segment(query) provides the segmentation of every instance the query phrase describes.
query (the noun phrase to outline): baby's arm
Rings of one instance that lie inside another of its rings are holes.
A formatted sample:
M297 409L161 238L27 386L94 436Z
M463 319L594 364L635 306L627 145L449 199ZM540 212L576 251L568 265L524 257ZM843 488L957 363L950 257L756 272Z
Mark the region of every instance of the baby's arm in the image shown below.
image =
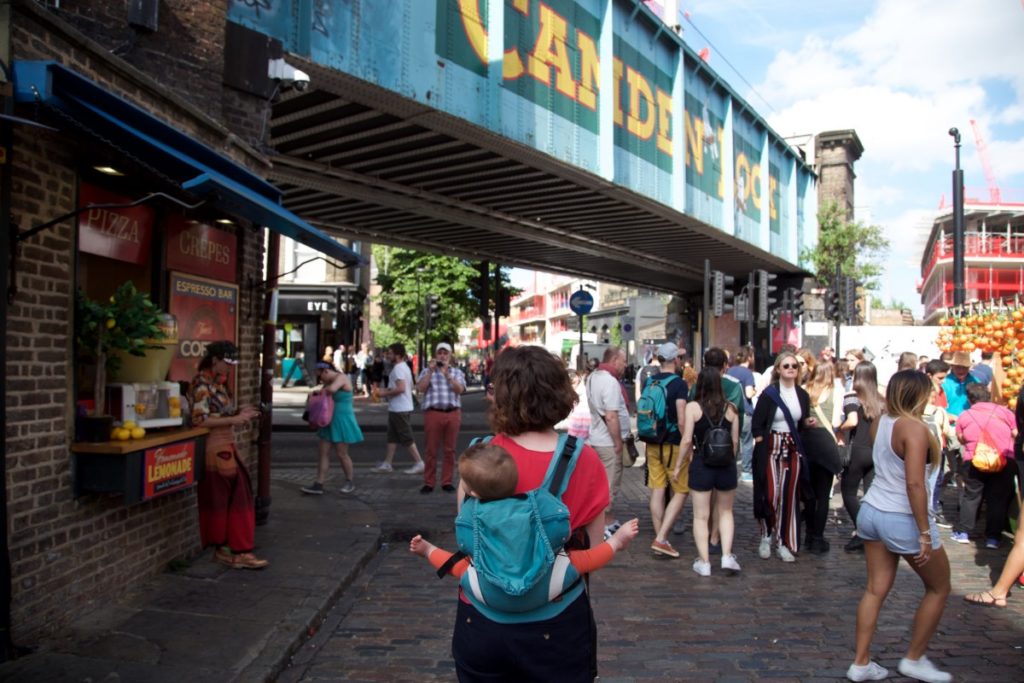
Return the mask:
M439 569L452 557L453 553L446 551L435 546L429 542L423 539L421 535L416 535L410 542L409 551L427 559L435 569ZM452 566L449 572L452 576L459 578L463 575L469 565L469 558L464 558Z
M634 518L621 526L609 540L592 549L586 550L571 550L568 554L573 567L581 574L589 573L605 566L614 557L615 553L626 548L638 533L639 529L638 519Z

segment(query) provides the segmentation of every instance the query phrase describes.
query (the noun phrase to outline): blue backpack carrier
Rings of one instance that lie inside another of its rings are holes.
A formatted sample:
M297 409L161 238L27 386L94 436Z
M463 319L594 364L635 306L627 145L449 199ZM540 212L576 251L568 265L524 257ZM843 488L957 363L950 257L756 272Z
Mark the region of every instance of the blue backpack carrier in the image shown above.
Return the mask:
M537 489L505 499L483 502L467 496L456 520L456 539L460 550L437 573L443 577L453 563L464 557L470 557L471 565L460 580L463 593L478 610L493 621L504 623L534 622L556 616L584 591L582 578L571 564L564 547L571 535L569 510L561 499L581 453L583 442L562 432L542 483Z
M667 378L657 379L649 379L636 403L637 423L637 437L645 443L658 445L663 444L670 435L678 432L678 425L667 421L668 385L675 380L679 379L678 375L673 374Z

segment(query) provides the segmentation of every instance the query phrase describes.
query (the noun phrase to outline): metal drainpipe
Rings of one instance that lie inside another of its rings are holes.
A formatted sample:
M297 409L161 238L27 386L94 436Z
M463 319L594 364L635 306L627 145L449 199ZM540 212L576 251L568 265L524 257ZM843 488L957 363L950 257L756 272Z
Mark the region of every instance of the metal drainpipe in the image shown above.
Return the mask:
M259 425L256 518L257 525L262 525L268 522L271 502L270 482L272 443L273 381L276 362L276 307L274 301L278 287L280 244L281 238L277 232L271 231L269 236L266 261L266 292L263 313L264 318L263 327L262 369L260 391L260 397L262 413Z

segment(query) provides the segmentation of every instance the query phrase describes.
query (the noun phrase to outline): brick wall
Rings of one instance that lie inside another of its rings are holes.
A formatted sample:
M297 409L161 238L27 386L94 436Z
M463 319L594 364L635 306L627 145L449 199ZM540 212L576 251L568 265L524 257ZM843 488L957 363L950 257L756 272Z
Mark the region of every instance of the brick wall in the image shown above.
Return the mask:
M170 560L194 556L199 550L195 491L180 492L126 508L120 495L73 497L70 444L73 427L74 375L70 311L73 307L75 249L73 219L33 236L20 248L16 282L19 292L9 310L5 333L8 346L5 441L7 456L8 517L13 584L12 617L14 640L24 643L49 635L91 607L116 596L136 582L163 570ZM36 7L18 6L12 35L16 59L56 59L149 110L214 147L245 161L245 154L227 142L223 131L184 107L174 105L160 92L148 90L145 78L135 77L125 64L110 69L110 60L91 51L93 45L77 36L56 29ZM10 160L13 174L11 208L15 224L24 230L73 209L77 182L73 136L18 127ZM261 282L263 243L257 232L240 227L240 343L244 360L240 367L238 401L258 403L258 359L261 311L251 300L263 291L247 284ZM237 438L244 459L254 464L253 434L251 427ZM121 3L75 3L110 8ZM96 32L101 39L115 40L115 33Z

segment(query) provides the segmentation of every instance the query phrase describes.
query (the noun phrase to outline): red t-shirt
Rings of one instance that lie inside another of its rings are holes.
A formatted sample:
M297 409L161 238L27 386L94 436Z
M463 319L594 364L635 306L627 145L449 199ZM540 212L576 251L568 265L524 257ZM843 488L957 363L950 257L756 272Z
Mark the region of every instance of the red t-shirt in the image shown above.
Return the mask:
M608 506L610 497L606 472L596 452L591 446L584 445L581 453L562 499L569 510L571 528L575 530L586 526ZM553 454L549 452L536 451L524 448L505 435L497 435L491 442L506 449L516 462L519 477L516 493L522 493L537 488L542 483Z

